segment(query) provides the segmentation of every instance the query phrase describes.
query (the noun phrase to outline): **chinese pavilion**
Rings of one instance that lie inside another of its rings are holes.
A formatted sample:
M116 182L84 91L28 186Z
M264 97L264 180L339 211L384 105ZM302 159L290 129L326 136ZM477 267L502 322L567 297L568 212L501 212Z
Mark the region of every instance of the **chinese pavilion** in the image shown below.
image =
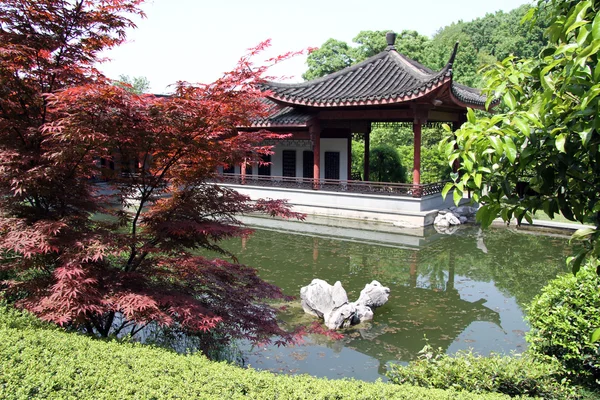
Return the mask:
M387 48L382 52L357 64L318 79L299 83L265 82L262 86L271 111L268 117L258 120L250 127L244 127L239 130L265 129L278 133L291 133L290 139L274 142L274 152L267 166L245 166L225 171L225 182L235 179L244 184L268 185L298 187L359 193L379 192L384 194L419 198L441 193L441 183L421 185L421 131L423 124L448 123L456 130L465 120L467 108L485 109L486 99L478 90L453 82L453 67L458 47L456 43L445 68L436 72L398 52L394 45L397 34L390 32L386 35ZM369 178L369 136L372 124L378 122L398 122L412 124L414 136L414 164L412 170L413 184L389 184L351 180L351 147L353 134L361 134L365 142L364 180ZM226 174L238 170L240 174Z

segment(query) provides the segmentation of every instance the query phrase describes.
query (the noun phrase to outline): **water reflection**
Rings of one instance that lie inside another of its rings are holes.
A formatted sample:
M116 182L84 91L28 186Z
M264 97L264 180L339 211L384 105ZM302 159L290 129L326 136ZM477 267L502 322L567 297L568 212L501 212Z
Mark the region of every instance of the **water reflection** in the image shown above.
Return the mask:
M333 284L337 280L341 281L351 301L355 300L366 283L376 279L392 290L388 303L376 310L373 322L346 329L344 339L335 343L321 337L307 337L304 345L287 348L246 349L246 361L255 367L290 373L307 373L318 376L349 377L372 380L385 374L385 365L391 361L407 362L415 358L427 339L432 346L442 348L450 353L471 347L480 353L522 351L526 345L523 337L528 328L523 320L523 309L547 282L565 269L564 259L569 253L567 238L526 234L506 229L490 229L483 232L476 227L469 227L449 236L435 234L410 241L400 238L396 244L389 235L380 243L364 238L336 238L258 229L251 237L230 242L226 246L244 263L256 267L263 278L283 288L286 294L298 296L301 287L307 285L314 278L324 279ZM281 317L288 325L306 324L314 319L303 313L298 301L290 304Z

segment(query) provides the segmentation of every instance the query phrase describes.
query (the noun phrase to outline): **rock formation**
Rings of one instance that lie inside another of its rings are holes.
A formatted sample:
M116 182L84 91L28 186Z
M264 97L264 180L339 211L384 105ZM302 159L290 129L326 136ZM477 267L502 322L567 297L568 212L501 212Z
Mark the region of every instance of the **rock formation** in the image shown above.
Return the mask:
M338 280L333 286L320 279L313 279L310 285L301 288L301 304L305 312L324 319L325 325L330 329L336 329L343 328L360 323L360 322L373 319L373 309L381 306L387 302L390 292L389 288L383 286L377 281L373 281L364 288L361 292L358 300L352 303L348 301L347 293Z
M439 233L450 234L454 233L457 230L452 228L459 225L475 221L475 215L477 211L476 207L463 206L459 207L451 207L448 209L440 210L434 221L434 227Z

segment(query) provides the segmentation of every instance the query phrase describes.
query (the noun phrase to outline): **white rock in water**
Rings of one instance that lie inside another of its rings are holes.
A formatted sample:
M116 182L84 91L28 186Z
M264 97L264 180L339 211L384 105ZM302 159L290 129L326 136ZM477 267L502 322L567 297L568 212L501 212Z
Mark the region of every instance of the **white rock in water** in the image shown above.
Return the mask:
M349 302L347 294L340 281L336 281L332 288L331 296L333 305L332 308L335 309L342 306Z
M374 315L374 314L371 308L365 305L359 304L356 307L356 315L357 323L365 321L372 320Z
M313 279L310 285L301 288L301 304L305 312L322 318L334 308L334 302L333 297L334 287L330 285L325 281L320 279ZM336 291L337 302L341 301L345 292L340 283ZM347 301L347 294L346 296L346 303Z
M359 299L356 302L357 305L363 305L367 306L371 308L375 308L379 307L383 305L387 302L389 297L390 289L381 285L378 281L374 280L369 284L365 285L365 287L360 293Z
M450 225L460 225L461 223L459 217L453 213L450 213L445 216L445 217L449 224Z
M346 328L351 325L356 313L356 306L353 304L349 304L347 303L338 308L334 309L330 313L326 315L324 321L326 326L331 330L341 328Z
M443 215L439 215L439 213L434 220L434 225L436 226L440 226L445 227L449 226L449 223L446 218L447 217L445 216L449 214Z
M389 297L390 289L381 285L378 281L373 281L362 290L359 299L353 303L349 303L347 295L339 280L332 286L323 280L317 279L313 279L310 285L301 288L300 292L301 296L301 303L305 312L318 317L323 318L326 325L329 329L335 329L347 327L373 318L373 308L378 307L386 303Z

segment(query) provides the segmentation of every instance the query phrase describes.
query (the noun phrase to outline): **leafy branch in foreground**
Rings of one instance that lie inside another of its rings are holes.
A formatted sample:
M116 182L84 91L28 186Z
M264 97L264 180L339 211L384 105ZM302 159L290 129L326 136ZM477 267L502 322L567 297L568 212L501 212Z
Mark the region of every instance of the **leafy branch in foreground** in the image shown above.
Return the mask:
M600 47L600 1L543 0L525 16L525 21L530 20L542 10L549 15L550 25L546 32L549 43L536 59L507 58L487 71L489 104L498 99L501 103L495 115L478 117L470 110L468 114L468 122L442 144L451 165L457 158L460 162L460 172L445 189L446 194L453 187L456 199L470 190L474 200L482 204L476 217L486 227L498 216L508 223L514 218L519 225L524 219L530 222L535 211L543 211L551 218L560 213L570 221L589 222L596 226L579 231L573 238L582 241L583 251L568 260L576 273L586 256L596 260L599 256L600 220L600 118L599 109L600 79L599 55Z

